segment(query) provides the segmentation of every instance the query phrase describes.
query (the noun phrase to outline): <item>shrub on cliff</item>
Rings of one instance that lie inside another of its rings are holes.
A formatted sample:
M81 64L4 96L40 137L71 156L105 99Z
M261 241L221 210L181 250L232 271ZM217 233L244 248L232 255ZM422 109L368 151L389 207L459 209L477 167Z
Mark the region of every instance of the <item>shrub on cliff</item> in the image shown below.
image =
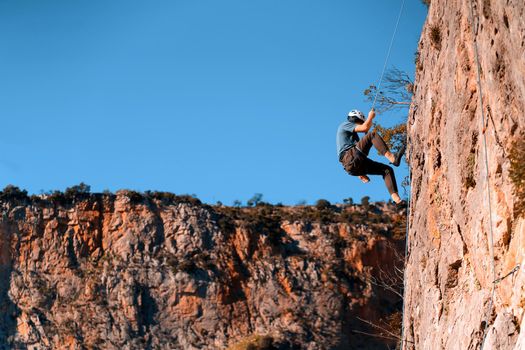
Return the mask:
M370 201L369 203L370 198L369 196L365 196L361 198L361 205L365 211L368 211L370 207Z
M77 199L81 200L86 198L89 197L91 188L90 186L82 182L80 184L67 188L66 189L64 193L65 198L69 200L77 200Z
M0 200L4 201L23 202L27 201L29 198L26 190L22 190L18 187L11 185L7 185L0 194Z
M124 194L129 198L131 204L138 204L143 203L143 202L145 198L143 194L139 192L131 190L124 190Z
M151 199L159 200L165 204L169 204L186 203L194 205L200 205L203 203L199 199L193 196L187 195L177 195L173 193L169 192L155 191L145 191L145 196Z
M323 199L319 199L316 203L316 208L319 210L331 209L331 203L327 200Z
M430 26L429 36L432 44L435 48L439 50L441 47L441 41L442 39L440 27L436 24L434 24Z
M67 201L64 195L64 193L58 190L54 190L56 191L48 192L46 193L47 197L47 200L52 203L57 204L64 205Z
M262 200L263 195L260 193L255 193L254 196L247 201L247 206L252 207L252 206L256 206L263 201Z

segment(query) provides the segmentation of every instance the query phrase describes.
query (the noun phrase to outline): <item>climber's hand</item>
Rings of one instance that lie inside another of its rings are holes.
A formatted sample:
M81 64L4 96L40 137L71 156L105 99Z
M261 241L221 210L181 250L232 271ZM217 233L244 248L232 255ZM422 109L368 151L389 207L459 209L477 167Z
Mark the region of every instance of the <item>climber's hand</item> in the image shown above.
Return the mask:
M372 119L376 116L375 109L373 108L369 111L368 116L368 118Z

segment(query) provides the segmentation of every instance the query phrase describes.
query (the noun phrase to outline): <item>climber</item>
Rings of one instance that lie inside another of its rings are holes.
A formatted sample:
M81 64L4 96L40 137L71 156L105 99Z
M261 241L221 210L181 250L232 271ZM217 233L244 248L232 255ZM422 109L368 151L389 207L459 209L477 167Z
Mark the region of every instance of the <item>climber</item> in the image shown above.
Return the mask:
M381 136L374 131L369 132L375 115L374 109L371 109L366 120L362 112L355 110L348 113L347 120L340 125L337 132L337 149L339 160L343 165L344 169L351 175L359 177L363 183L368 183L370 180L367 175L381 175L383 178L393 201L397 204L398 208L404 208L408 204L403 200L399 196L393 168L389 166L372 160L368 156L372 145L395 166L399 166L402 157L405 151L405 145L395 155L391 153ZM366 133L360 140L357 132Z

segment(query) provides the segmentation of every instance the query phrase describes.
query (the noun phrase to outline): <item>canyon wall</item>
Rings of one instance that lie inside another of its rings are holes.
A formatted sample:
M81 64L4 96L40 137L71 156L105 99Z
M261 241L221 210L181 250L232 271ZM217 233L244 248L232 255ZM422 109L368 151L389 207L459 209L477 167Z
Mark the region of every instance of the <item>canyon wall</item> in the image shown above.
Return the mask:
M406 282L404 325L404 349L479 349L483 345L483 349L525 349L525 224L523 209L523 167L516 160L523 159L525 122L525 2L521 0L474 0L474 18L479 20L479 25L474 26L478 43L483 95L483 111L479 105L480 93L476 80L477 69L469 13L471 0L432 0L420 41L416 61L417 70L414 99L408 121L408 159L411 169L411 205ZM491 253L491 225L493 233L494 259ZM482 112L487 120L482 123ZM485 154L484 137L487 145Z
M332 206L328 203L314 207L288 207L261 205L251 208L210 207L190 198L163 193L145 195L129 191L112 194L56 194L29 198L15 188L0 192L2 215L0 230L0 307L3 320L0 326L0 349L226 349L383 349L386 344L394 344L395 340L360 334L377 332L363 321L386 324L388 317L397 314L401 307L401 299L377 285L382 275L390 274L399 262L395 252L403 246L404 218L387 205L371 205L367 212L359 205Z

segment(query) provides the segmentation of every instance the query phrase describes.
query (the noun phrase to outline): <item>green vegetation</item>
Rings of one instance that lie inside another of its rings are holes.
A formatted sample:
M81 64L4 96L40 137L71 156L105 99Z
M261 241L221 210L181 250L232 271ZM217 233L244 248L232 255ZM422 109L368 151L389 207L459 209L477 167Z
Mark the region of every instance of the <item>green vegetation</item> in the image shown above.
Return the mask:
M82 182L78 185L76 185L65 189L64 196L67 199L74 200L79 199L83 199L89 196L91 188L90 186Z
M381 203L371 203L368 195L362 199L361 205L348 203L334 205L324 199L317 200L316 205L308 205L291 207L272 205L266 203L255 207L238 207L214 206L213 208L218 215L216 219L219 226L223 232L234 232L236 226L242 225L253 231L269 237L269 241L277 250L281 245L281 239L283 235L281 224L286 221L291 222L301 222L307 224L316 223L320 224L341 223L349 223L369 226L381 223L387 224L387 228L383 233L389 237L397 239L404 239L405 234L404 215L388 209L384 210Z
M158 200L165 204L173 204L184 203L194 205L200 205L203 203L199 199L194 196L196 195L177 195L170 192L152 191L145 191L144 194L145 197L151 200Z
M328 200L323 199L319 199L316 203L316 208L319 210L331 209L332 205L331 204Z
M29 200L29 198L26 190L22 190L19 188L15 186L11 185L7 185L0 194L0 200L3 201L9 201L19 203L25 202L25 201Z
M263 195L260 193L255 193L254 196L247 201L247 206L249 206L250 207L259 205L262 201L262 199Z
M344 199L343 198L343 203L349 205L353 205L354 203L353 198L349 197Z
M80 184L69 187L63 192L57 190L53 191L45 192L40 195L33 195L29 197L27 191L12 185L6 186L0 193L0 201L12 203L18 205L29 203L43 205L71 205L79 201L93 201L116 196L107 189L102 193L91 193L91 186L81 182ZM166 205L171 205L183 203L194 205L202 205L201 201L193 196L189 195L177 195L169 192L147 191L143 193L131 190L123 190L122 194L126 196L130 199L131 204L147 204L155 201L159 201Z
M368 196L363 196L361 200L361 204L364 210L367 211L368 211L370 207L370 202L369 204L370 197Z

